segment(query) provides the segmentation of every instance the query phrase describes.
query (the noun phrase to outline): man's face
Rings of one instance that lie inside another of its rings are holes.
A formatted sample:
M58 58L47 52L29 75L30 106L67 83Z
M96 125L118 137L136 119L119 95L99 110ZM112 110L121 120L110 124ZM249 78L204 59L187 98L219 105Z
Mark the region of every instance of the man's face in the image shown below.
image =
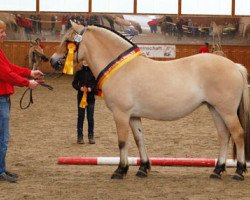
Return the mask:
M3 42L6 35L6 32L5 31L7 30L0 28L0 43L2 43Z

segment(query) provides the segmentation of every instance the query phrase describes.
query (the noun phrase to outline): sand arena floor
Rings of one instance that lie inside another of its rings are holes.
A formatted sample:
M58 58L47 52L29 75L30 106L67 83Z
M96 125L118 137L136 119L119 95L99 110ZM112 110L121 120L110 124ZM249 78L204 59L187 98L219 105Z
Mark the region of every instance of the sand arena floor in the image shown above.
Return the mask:
M233 173L236 169L228 168L221 181L208 178L214 168L178 167L167 167L153 166L148 178L142 179L135 176L138 166L131 166L127 176L124 180L111 180L110 177L117 166L75 166L57 165L57 158L61 156L119 156L116 131L111 112L107 109L103 100L97 98L95 116L95 131L96 145L87 144L81 145L76 144L76 93L71 86L72 76L65 76L58 79L47 78L47 83L55 87L53 92L41 87L33 92L34 104L26 110L20 110L19 105L19 100L25 88L16 88L16 94L12 96L11 121L10 127L11 137L7 157L7 163L8 169L18 173L20 177L17 183L13 184L0 182L0 200L29 200L108 199L120 200L135 199L141 200L150 199L179 199L187 200L244 199L250 199L250 181L249 174L246 174L244 183L231 180ZM173 122L162 122L143 119L142 121L145 134L145 140L149 156L154 157L183 157L216 158L218 154L218 144L217 134L210 113L206 107L202 106L189 116ZM129 139L130 144L129 156L139 156L131 133Z

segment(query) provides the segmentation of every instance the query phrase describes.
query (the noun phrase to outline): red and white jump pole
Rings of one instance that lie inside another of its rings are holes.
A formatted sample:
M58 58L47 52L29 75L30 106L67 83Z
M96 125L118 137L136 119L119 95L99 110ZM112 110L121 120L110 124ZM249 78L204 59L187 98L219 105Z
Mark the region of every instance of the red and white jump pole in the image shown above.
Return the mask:
M217 159L197 158L177 158L155 157L151 157L150 159L151 165L158 166L180 166L201 167L215 167L217 162ZM59 157L58 160L58 164L75 165L118 165L121 158L117 157ZM128 160L128 164L132 166L139 166L141 162L139 157L129 157ZM227 159L226 164L227 167L236 167L236 160L231 159ZM250 167L250 163L247 163L247 167Z

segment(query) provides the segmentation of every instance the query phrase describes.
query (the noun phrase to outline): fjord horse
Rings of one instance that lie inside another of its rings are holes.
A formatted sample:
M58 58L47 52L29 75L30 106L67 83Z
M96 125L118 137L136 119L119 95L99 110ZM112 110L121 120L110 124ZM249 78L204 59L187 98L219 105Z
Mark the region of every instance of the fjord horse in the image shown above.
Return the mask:
M212 51L211 53L225 57L226 57L226 54L223 52L222 47L218 44L214 45L213 44Z
M211 29L211 33L213 38L213 44L214 46L216 42L217 43L220 45L221 45L221 39L223 31L223 26L221 25L217 25L213 20L210 25ZM216 36L217 38L217 42L215 40Z
M34 69L32 70L36 70L39 69L40 65L43 63L41 62L45 62L49 61L49 58L44 54L43 50L37 43L32 41L30 44L29 53L28 52L29 64L29 68Z
M52 56L50 61L52 66L57 67L61 64L61 59L67 54L67 50L66 46L68 41L76 43L77 49L75 54L76 60L80 61L85 60L92 71L98 82L98 88L102 90L107 107L112 111L117 130L118 140L118 144L120 152L120 162L118 167L113 174L111 178L116 179L121 179L127 174L128 168L128 138L129 128L131 128L139 151L141 162L140 167L137 173L138 177L147 177L149 171L151 167L144 142L144 135L141 122L141 118L146 118L156 120L175 120L183 117L189 114L203 104L206 104L211 112L217 129L220 141L220 151L216 167L210 177L213 178L221 178L221 173L225 171L228 147L230 138L232 138L236 146L237 169L233 178L237 180L244 180L243 174L246 170L246 160L250 159L249 132L249 96L247 78L247 70L241 65L235 63L224 57L208 53L204 54L199 54L192 56L170 61L155 61L141 54L137 46L116 32L102 26L90 26L86 27L72 23L72 27L66 34L59 48ZM239 119L237 113L241 114Z

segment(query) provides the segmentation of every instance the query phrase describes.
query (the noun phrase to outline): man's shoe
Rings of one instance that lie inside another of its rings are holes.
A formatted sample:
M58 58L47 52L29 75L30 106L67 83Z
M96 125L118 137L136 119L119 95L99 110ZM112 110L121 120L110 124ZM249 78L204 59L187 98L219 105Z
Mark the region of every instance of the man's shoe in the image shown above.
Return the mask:
M14 183L16 182L16 178L9 176L5 173L1 173L3 174L0 174L0 181L5 181L9 182Z
M78 144L84 144L84 140L82 138L78 138L77 141Z
M92 138L89 139L89 144L95 144L95 140Z
M18 178L18 175L15 173L7 171L5 171L6 175L7 175L14 178Z

